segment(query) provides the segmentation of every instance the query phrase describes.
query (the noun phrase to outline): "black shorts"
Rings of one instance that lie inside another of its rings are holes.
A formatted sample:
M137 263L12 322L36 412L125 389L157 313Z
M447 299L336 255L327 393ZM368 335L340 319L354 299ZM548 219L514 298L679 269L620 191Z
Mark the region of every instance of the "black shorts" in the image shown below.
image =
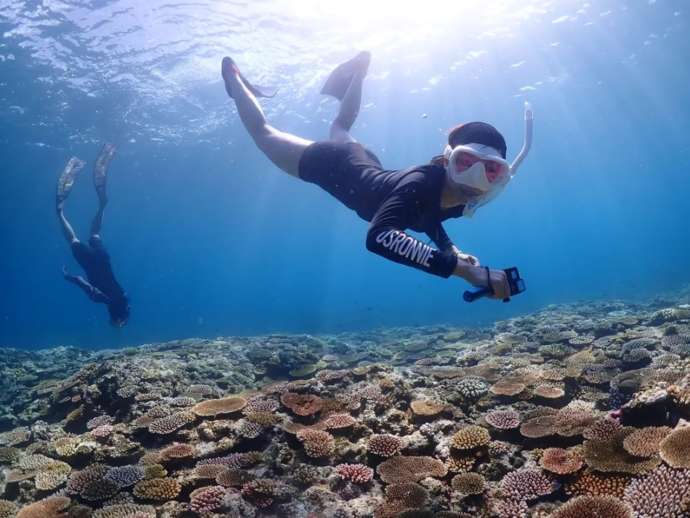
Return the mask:
M357 187L361 182L363 176L379 172L384 169L375 154L356 142L341 143L341 142L322 141L313 143L305 149L299 163L299 177L305 181L318 185L347 206L356 210L357 202L356 195Z

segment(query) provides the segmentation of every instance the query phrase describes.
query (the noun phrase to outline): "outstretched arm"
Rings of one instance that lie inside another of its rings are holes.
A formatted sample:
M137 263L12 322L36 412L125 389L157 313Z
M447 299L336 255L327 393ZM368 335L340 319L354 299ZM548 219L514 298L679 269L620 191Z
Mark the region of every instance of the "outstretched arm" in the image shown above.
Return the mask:
M80 276L71 275L67 272L66 267L63 267L63 275L66 280L76 285L93 301L99 303L108 303L110 299L97 288L91 285L87 280Z
M366 242L367 249L390 260L422 270L432 274L447 278L454 273L457 263L456 257L452 250L442 250L436 249L413 237L404 232L410 225L418 211L425 196L424 189L424 181L410 182L392 192L379 208L372 219Z

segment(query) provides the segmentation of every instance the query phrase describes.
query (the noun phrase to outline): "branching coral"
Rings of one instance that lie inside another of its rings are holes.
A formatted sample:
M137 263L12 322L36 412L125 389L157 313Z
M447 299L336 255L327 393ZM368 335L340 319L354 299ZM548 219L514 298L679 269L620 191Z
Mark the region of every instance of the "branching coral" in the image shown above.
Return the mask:
M133 493L139 498L146 500L162 501L166 501L174 499L178 496L181 490L180 484L174 479L164 477L139 481L134 487Z
M361 464L341 464L336 467L336 473L341 479L346 480L359 484L364 484L371 481L374 473L372 469L365 465Z
M487 446L491 439L487 430L481 426L471 425L462 428L455 433L451 439L450 444L452 448L462 451L471 450L482 447Z
M690 470L676 469L662 465L643 478L638 478L632 481L625 491L623 500L632 507L636 517L641 518L683 518L687 516L690 499Z
M642 474L654 469L660 462L660 458L654 457L648 459L632 456L624 449L623 444L624 439L632 433L632 429L624 429L613 438L609 440L585 440L583 446L583 453L586 462L592 469L603 472L611 472L635 474Z
M484 416L484 420L492 427L501 430L508 430L518 428L521 422L519 414L515 410L509 409L504 410L494 410L489 412Z
M479 473L462 473L454 476L451 481L451 487L456 491L464 495L477 495L484 492L486 485L484 477Z
M226 489L221 486L210 486L194 490L190 495L190 509L196 513L201 515L217 511L222 508L224 499L226 495Z
M326 431L306 428L297 433L297 438L303 443L306 454L310 457L318 458L330 456L334 452L335 444L334 437Z
M555 490L557 486L552 479L539 470L526 468L510 472L503 477L500 486L503 493L511 499L528 501L550 494Z
M586 471L577 475L575 479L565 485L565 490L568 495L581 496L579 495L602 496L614 496L618 498L622 498L625 490L631 481L631 477L627 475L623 475L606 473L600 473L593 471Z
M396 436L388 434L374 434L369 439L367 443L367 449L369 453L382 457L388 458L398 454L402 447L402 442L400 438Z
M185 411L181 411L168 416L156 419L147 426L150 433L162 435L170 434L185 426L194 422L197 417L193 412Z
M589 517L622 518L634 518L630 506L617 498L610 496L579 496L569 501L558 508L555 512L551 514L551 518L578 518Z
M661 427L647 427L636 430L624 438L623 445L624 449L632 455L639 457L651 457L659 453L661 441L671 432L671 428L663 426Z

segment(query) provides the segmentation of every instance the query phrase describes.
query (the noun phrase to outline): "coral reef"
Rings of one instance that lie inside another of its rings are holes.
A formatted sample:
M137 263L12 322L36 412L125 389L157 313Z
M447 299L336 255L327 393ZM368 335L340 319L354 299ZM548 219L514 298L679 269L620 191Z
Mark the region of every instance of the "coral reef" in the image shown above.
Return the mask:
M462 329L446 326L382 329L325 336L283 335L181 340L113 351L79 351L70 347L31 352L8 349L0 360L0 518L156 518L227 517L272 518L526 517L606 516L616 518L687 517L690 498L690 311L686 294L674 299L642 302L602 301L553 306L485 328Z

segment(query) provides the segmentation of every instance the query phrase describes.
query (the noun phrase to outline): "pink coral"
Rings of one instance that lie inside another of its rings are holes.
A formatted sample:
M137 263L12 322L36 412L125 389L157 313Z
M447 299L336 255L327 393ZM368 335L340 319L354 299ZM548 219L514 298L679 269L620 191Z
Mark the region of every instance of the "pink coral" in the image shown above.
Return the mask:
M514 429L520 426L521 421L518 413L510 408L506 410L495 410L486 414L484 418L487 423L496 429L505 430Z
M336 472L341 479L351 481L358 484L364 484L370 482L373 477L374 470L362 464L341 464L336 467Z
M367 450L374 455L387 458L396 455L400 452L402 446L402 442L400 438L396 436L388 434L374 434L369 439L367 446Z
M199 514L214 512L221 508L226 494L226 489L221 486L210 486L194 490L190 495L190 506L191 510Z
M512 499L529 501L551 493L556 489L556 485L553 480L539 470L533 469L521 469L509 473L505 475L501 482L501 488L504 493Z

